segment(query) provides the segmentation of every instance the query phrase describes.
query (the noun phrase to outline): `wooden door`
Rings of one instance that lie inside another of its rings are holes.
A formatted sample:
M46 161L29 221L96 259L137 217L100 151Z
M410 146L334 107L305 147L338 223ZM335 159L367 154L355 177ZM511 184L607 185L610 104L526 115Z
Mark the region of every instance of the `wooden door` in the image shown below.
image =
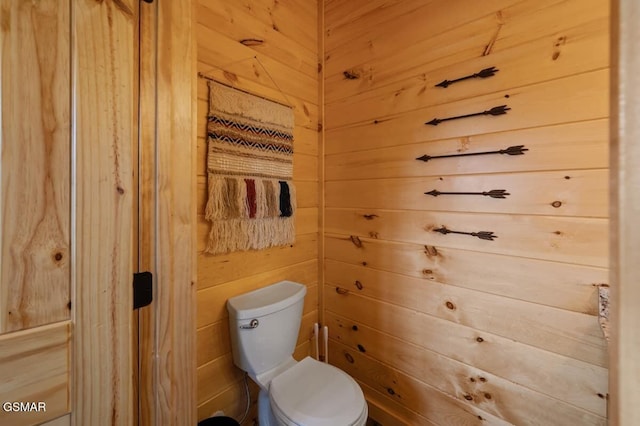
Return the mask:
M0 212L0 401L14 403L0 407L0 424L21 425L44 424L67 425L132 424L131 310L132 240L134 183L132 165L137 113L135 94L135 39L138 11L138 0L0 0L1 113Z

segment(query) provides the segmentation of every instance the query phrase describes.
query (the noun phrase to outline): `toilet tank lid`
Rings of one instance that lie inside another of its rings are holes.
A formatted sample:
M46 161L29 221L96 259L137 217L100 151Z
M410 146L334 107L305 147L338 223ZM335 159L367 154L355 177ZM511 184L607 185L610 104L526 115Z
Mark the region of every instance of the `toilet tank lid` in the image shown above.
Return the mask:
M300 301L306 295L306 288L304 285L290 281L281 281L272 285L237 296L228 299L227 306L231 318L238 319L247 319L258 318L284 309Z

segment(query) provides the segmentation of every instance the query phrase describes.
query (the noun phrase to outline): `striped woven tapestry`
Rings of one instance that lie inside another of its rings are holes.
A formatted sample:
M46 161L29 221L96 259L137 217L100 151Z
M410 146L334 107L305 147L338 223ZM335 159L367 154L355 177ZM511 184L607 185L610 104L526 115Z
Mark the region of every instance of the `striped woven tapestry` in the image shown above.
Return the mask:
M214 82L209 82L208 149L207 160L208 182L208 200L206 208L206 219L212 223L206 251L213 254L244 250L258 249L291 244L295 239L294 216L296 205L295 190L292 183L293 165L293 130L294 120L293 109Z

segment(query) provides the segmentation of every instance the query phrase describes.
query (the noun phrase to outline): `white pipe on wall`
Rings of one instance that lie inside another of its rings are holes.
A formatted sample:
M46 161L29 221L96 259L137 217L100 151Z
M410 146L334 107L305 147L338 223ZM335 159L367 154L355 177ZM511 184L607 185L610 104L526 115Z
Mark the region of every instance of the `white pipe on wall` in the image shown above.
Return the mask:
M324 326L324 331L323 335L324 341L324 347L325 363L328 363L328 326Z
M316 360L320 360L319 353L319 325L318 323L314 323L314 330L315 350L315 356Z

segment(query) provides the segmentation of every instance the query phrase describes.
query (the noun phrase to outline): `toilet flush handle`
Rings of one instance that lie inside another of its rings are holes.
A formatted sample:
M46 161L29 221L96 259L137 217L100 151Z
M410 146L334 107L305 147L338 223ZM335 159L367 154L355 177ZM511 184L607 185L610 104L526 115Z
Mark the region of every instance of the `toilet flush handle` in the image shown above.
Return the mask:
M254 329L258 327L259 323L260 322L256 319L252 319L249 324L241 325L240 326L241 329Z

